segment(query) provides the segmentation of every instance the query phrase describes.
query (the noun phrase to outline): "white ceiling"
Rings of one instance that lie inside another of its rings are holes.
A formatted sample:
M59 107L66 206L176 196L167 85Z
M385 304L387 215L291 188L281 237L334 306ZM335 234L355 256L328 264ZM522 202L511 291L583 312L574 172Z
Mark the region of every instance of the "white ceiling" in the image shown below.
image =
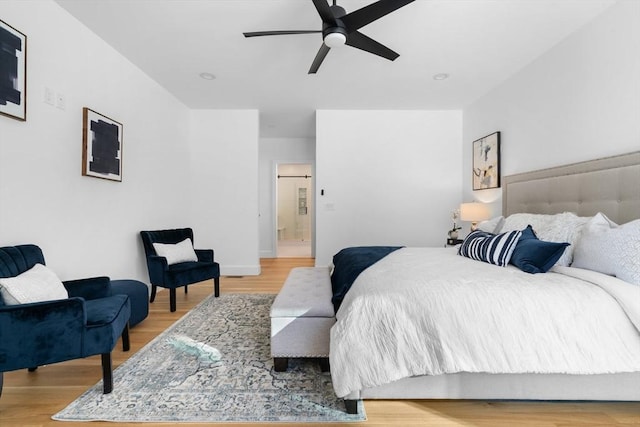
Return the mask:
M498 85L613 4L616 0L418 0L362 28L362 32L399 53L400 57L393 62L347 46L331 50L315 76L307 72L322 42L321 34L295 35L245 38L242 33L249 31L295 29L321 29L321 21L310 0L56 0L60 5L192 109L259 109L261 137L315 137L315 109L461 109ZM338 0L348 13L373 2L369 0ZM446 73L451 76L442 82L432 79L436 73ZM198 76L203 72L213 73L217 79L207 81Z

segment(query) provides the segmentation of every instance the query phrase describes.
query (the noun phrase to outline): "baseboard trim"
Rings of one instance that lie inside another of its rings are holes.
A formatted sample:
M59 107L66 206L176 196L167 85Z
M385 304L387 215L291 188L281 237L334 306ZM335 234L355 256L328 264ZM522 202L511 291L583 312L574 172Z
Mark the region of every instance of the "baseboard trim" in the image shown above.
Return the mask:
M270 250L261 250L259 255L261 259L262 258L276 258L276 254L274 251Z
M260 265L221 265L221 276L255 276L260 275L261 271Z

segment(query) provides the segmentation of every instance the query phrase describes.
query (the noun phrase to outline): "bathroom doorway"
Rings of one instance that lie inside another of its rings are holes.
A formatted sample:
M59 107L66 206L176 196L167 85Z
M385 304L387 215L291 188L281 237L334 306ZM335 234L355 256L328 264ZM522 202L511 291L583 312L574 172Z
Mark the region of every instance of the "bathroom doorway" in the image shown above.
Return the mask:
M277 257L282 258L313 257L312 245L313 235L312 230L314 206L313 193L312 164L278 164L276 178L277 182L276 225Z

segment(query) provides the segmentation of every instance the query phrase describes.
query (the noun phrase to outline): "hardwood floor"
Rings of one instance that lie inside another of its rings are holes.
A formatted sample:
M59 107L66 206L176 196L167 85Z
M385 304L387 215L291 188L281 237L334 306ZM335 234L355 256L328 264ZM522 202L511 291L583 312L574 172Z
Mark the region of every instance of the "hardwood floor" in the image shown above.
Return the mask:
M533 402L423 400L425 401L364 401L368 419L364 424L375 426L533 426L539 427L598 426L640 426L640 402L623 403ZM114 423L67 423L54 421L49 418L101 379L100 358L98 356L41 367L34 374L23 370L5 373L4 388L0 401L0 426L50 426L77 425L108 426ZM211 293L214 285L208 282L189 287L189 293L177 292L177 312L169 313L168 291L159 292L155 302L151 304L149 317L131 330L131 352L123 353L119 344L113 352L114 367L118 366ZM262 271L261 276L231 277L221 277L221 293L277 293L291 268L298 266L313 266L313 259L306 258L261 259ZM157 425L162 427L168 424L125 424L135 426ZM281 424L289 427L294 424Z

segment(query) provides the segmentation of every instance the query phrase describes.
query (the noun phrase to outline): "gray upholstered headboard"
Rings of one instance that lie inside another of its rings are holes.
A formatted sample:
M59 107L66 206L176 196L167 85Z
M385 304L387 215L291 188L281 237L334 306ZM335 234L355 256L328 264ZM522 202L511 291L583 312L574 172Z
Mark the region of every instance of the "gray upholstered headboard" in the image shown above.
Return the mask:
M508 176L505 177L503 187L503 216L523 212L549 214L565 212L573 212L581 216L591 216L601 211L612 220L619 224L640 218L640 151L622 155Z

